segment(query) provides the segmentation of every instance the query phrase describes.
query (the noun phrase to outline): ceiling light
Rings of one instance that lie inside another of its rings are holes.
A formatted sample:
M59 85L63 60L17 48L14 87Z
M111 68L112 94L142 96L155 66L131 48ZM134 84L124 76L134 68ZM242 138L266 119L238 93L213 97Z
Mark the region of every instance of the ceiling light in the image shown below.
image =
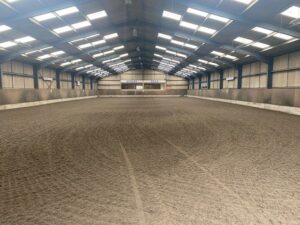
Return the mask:
M270 47L270 45L259 42L255 42L255 43L250 44L255 47L263 49L269 47Z
M249 44L253 42L254 41L246 38L240 37L238 37L233 40L236 42L238 42L244 44Z
M183 45L188 48L194 49L198 49L198 46L186 43Z
M87 15L88 19L90 20L101 19L99 18L107 17L107 15L106 11L103 10L103 11L98 12L90 14Z
M71 63L73 64L83 61L80 59L74 59L76 60L72 60Z
M179 25L182 27L183 27L190 29L195 30L199 27L197 26L199 25L191 23L183 21L181 21Z
M43 55L39 57L38 56L38 60L41 60L51 58L51 55L47 54L46 54L44 55Z
M126 47L124 46L117 46L119 47L115 47L114 50L118 50L123 49Z
M278 33L274 34L274 37L276 37L280 39L287 40L291 40L293 37L292 36L281 33Z
M202 26L200 26L198 30L200 32L209 33L207 34L212 34L216 33L216 30Z
M80 29L86 27L91 26L91 23L88 21L82 21L84 22L75 23L77 24L72 24L72 27L75 29Z
M209 65L214 65L212 66L218 67L220 65L212 62L208 62Z
M237 60L238 58L234 56L228 54L223 57L233 60Z
M59 66L63 67L66 66L71 65L71 62L64 62L66 63L63 63Z
M225 23L229 22L230 20L230 19L223 17L212 14L208 17L211 19Z
M116 38L118 37L118 34L116 33L112 33L114 34L111 34L104 36L105 41L106 40Z
M234 0L234 1L244 4L248 5L252 2L254 1L252 0Z
M200 62L206 64L208 64L208 61L200 59L197 60Z
M169 35L163 34L162 33L158 33L158 37L161 38L169 40L170 40L173 38Z
M223 57L225 54L221 52L216 51L212 51L211 54L212 54Z
M162 14L163 17L179 21L180 19L181 21L182 16L178 14L173 13L168 11L163 11L163 16Z
M106 43L106 41L104 40L100 40L98 41L92 42L92 45L95 46L100 45Z
M56 11L56 12L59 16L63 16L79 12L78 8L74 6L72 7L67 8L60 10Z
M52 56L58 56L66 53L63 51L58 51L56 52L51 53Z
M84 67L79 67L74 70L78 71L84 69Z
M92 47L92 44L90 43L86 43L88 44L83 44L78 46L79 49L83 49L87 48Z
M166 48L164 47L159 46L155 46L156 49L160 49L161 50L166 51Z
M39 22L45 21L48 20L55 18L56 18L56 15L53 13L47 13L45 14L33 17L33 19Z
M269 35L270 34L274 32L275 31L270 30L260 27L254 27L252 30L257 32Z
M63 27L57 28L53 30L55 33L59 34L67 32L72 31L72 28L69 26L65 26Z
M203 17L207 17L208 13L198 10L192 8L188 8L187 11L188 13Z
M164 57L160 55L155 53L154 56L161 58L162 58Z
M0 43L0 47L3 48L7 48L12 47L18 45L16 43L11 41L6 41L8 42L4 42Z
M123 58L128 56L128 53L127 53L120 55L120 58Z
M22 43L26 43L31 42L36 40L36 39L30 36L27 36L22 38L16 39L15 38L15 42Z
M300 18L300 7L294 6L293 6L289 8L285 11L281 13L282 15L293 18L298 19Z
M10 30L12 29L8 26L4 25L0 25L0 32L4 32Z

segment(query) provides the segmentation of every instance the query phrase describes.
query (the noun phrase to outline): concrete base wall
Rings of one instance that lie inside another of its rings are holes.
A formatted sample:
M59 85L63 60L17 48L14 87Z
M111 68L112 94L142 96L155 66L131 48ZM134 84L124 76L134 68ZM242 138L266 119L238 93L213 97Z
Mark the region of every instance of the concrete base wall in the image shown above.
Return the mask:
M97 90L83 90L61 89L62 90L53 89L52 91L47 89L42 89L38 90L34 89L3 89L5 90L0 90L0 105L15 104L19 103L32 102L50 100L57 99L72 98L89 96L93 96L97 95Z
M262 103L278 105L287 106L300 107L300 89L224 89L220 90L218 89L214 90L212 89L210 90L188 90L188 95L197 96L207 97L212 98L216 98L232 100L245 101L249 102Z
M98 93L100 96L105 95L126 95L124 96L129 95L187 95L187 90L183 90L179 89L180 90L172 90L154 91L131 91L113 90L98 90Z

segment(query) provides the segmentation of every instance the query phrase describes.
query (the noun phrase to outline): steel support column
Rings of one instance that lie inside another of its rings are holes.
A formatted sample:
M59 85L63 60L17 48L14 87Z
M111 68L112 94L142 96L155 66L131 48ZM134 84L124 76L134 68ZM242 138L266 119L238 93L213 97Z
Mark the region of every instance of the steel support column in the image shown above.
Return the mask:
M192 90L195 90L195 78L193 78L192 81Z
M202 88L202 75L200 75L199 78L199 90L203 89Z
M0 89L3 89L3 75L2 64L0 64Z
M61 89L61 70L57 69L56 70L56 85L57 89Z
M273 66L274 62L273 58L271 58L268 63L268 67L267 86L268 89L272 89L273 85Z
M82 89L85 90L86 89L85 82L85 75L82 75Z
M72 89L75 89L75 73L72 73L71 76L71 83Z
M35 89L39 89L39 68L40 70L39 65L33 65L33 77L34 87Z
M94 84L93 81L94 83L94 78L92 77L90 77L90 89L93 90L94 88Z
M210 89L211 87L211 73L208 73L207 76L207 89Z
M220 89L224 89L223 88L224 84L223 86L224 80L224 70L220 70L219 72L220 76Z
M236 88L241 89L242 89L242 71L243 65L239 65L237 66L238 74L238 85L237 83L238 87Z

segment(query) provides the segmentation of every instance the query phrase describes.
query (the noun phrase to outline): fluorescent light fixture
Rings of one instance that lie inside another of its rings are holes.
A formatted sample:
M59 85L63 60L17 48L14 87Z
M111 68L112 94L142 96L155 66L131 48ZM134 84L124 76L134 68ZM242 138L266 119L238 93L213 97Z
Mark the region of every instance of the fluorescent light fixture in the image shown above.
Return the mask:
M198 62L205 63L203 64L208 64L208 61L200 59L198 59Z
M22 38L16 39L15 38L15 42L20 43L26 43L31 42L36 40L36 39L30 36L27 36Z
M128 53L126 53L121 55L118 57L123 58L128 56Z
M8 26L4 25L0 25L0 32L4 32L10 30L12 29Z
M62 63L60 66L62 67L67 66L73 64L70 62L64 62L66 63Z
M216 30L214 29L209 28L202 26L201 25L198 29L199 32L207 33L208 34L212 34L216 33Z
M221 22L226 23L230 21L230 19L223 17L212 14L208 17L211 19Z
M278 33L274 34L274 37L285 40L291 40L293 37L292 36L281 33Z
M79 67L74 70L78 71L84 69L84 67Z
M67 32L72 31L72 28L69 26L65 26L63 27L57 28L53 30L55 33L59 34Z
M107 15L106 11L102 10L104 11L95 12L97 13L88 14L87 16L89 20L94 20L99 19L105 17L107 17Z
M158 33L158 37L161 38L169 40L170 40L173 38L169 35L163 34L162 33Z
M181 21L179 25L182 27L183 27L190 29L195 30L199 27L197 26L199 25L191 23L183 21Z
M198 46L186 43L185 42L184 46L191 49L198 49Z
M256 43L252 43L251 45L258 48L264 49L270 47L270 45L259 42L254 42Z
M53 13L47 13L45 14L33 17L33 19L39 22L40 22L56 18L56 15Z
M219 64L211 62L208 62L208 64L213 66L218 67L219 65Z
M126 47L124 46L117 46L119 47L115 47L114 50L118 50L123 49Z
M171 40L171 43L176 45L183 46L184 44L184 42L179 41L175 40Z
M46 54L44 55L43 55L37 58L38 60L42 60L46 59L51 58L51 55L50 54Z
M225 56L225 54L221 52L216 51L212 51L211 54L212 54L223 57Z
M83 67L86 69L87 68L93 67L93 64L89 64Z
M91 26L91 23L88 21L82 21L84 22L81 22L73 24L72 23L72 27L75 29L80 29L86 27Z
M166 51L166 48L164 47L159 46L155 46L155 48L161 50Z
M72 60L71 63L73 64L83 61L80 59L74 59L76 60Z
M240 37L238 37L233 40L236 42L238 42L244 44L249 44L253 42L254 41L246 38Z
M198 10L192 8L188 8L187 11L188 13L203 17L207 17L208 15L208 13Z
M181 20L182 16L178 14L173 13L168 11L163 11L163 15L162 16L166 18L172 19L177 21Z
M268 35L274 32L274 31L260 27L255 27L251 30Z
M56 11L56 12L59 16L63 16L79 12L78 8L74 6L72 7L67 8L60 10Z
M18 45L16 43L11 41L6 41L8 42L4 42L0 43L0 47L3 48L7 48L12 47Z
M95 46L100 45L106 43L106 41L104 40L100 40L98 41L92 42L92 45Z
M105 41L106 40L116 38L118 37L118 34L116 33L112 33L114 34L111 34L104 36Z
M65 54L65 52L63 51L57 51L50 54L53 56L57 56Z
M252 0L233 0L235 1L243 4L248 5L254 1Z
M223 57L233 60L237 60L238 58L234 56L228 54Z
M79 49L83 49L87 48L92 47L92 44L90 43L86 43L88 44L83 44L78 46Z
M155 53L154 56L161 58L162 58L164 57L160 55Z
M288 9L281 13L283 15L291 18L298 19L300 18L300 7L294 6L293 6L289 8Z

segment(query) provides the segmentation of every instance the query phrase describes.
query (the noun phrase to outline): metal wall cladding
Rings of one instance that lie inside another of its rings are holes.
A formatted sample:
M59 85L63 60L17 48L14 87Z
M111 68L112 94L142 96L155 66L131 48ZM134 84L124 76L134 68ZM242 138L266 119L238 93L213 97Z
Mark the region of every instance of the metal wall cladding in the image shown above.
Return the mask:
M72 81L71 74L66 72L62 73L61 72L60 79L60 85L61 89L71 89L72 87Z
M242 84L242 88L266 88L267 84L267 64L260 62L256 62L254 63L248 64L243 66L242 73L243 73Z
M224 75L223 88L226 89L230 89L237 88L237 77L238 73L236 69L230 68L232 69L228 69L224 70ZM231 80L229 81L225 79L230 77L234 77L235 79L233 80Z

